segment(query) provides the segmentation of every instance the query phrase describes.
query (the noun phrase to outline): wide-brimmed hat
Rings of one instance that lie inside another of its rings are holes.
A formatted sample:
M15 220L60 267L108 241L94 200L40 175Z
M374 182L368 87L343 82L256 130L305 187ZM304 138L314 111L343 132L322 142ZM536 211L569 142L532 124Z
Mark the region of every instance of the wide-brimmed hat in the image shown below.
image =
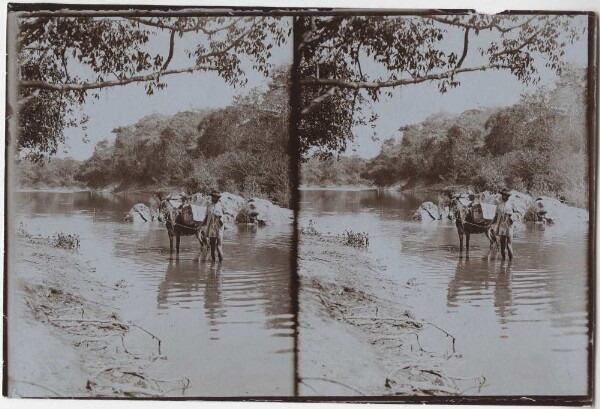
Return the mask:
M212 197L220 198L221 197L221 193L219 191L215 190L213 190L210 194L211 198Z
M511 195L511 191L509 189L505 188L503 188L500 192L501 195L504 196L509 196Z

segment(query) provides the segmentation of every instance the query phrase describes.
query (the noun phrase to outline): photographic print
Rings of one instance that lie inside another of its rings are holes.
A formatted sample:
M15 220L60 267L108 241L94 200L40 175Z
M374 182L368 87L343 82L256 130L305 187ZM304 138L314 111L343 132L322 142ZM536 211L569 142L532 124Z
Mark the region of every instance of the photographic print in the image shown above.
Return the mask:
M33 5L12 7L8 17L8 136L6 307L5 393L10 397L164 398L177 397L288 397L294 394L294 310L291 293L293 224L288 125L292 57L291 18L248 12L239 16L229 10L206 12L194 8L186 14L134 8L115 10L60 6L48 9Z
M513 11L487 15L470 10L337 9L30 4L8 4L7 16L3 395L9 398L39 398L310 401L424 403L590 405L594 394L594 326L597 141L597 20L595 12Z
M301 160L299 219L299 396L361 399L419 397L495 398L483 402L539 402L590 401L592 380L592 234L595 162L596 22L594 15L531 12L488 15L469 13L340 13L304 16L296 23L300 99L298 132Z

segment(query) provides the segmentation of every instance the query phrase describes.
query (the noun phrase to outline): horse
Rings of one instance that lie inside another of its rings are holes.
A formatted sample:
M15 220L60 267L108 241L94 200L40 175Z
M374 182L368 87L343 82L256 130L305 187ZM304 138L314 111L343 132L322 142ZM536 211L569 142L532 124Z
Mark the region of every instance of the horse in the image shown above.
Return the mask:
M470 234L485 234L490 242L490 250L497 244L497 239L493 230L493 220L486 220L483 224L474 222L471 209L464 205L460 201L460 196L457 196L452 199L451 205L455 218L455 222L458 232L460 243L460 251L462 254L463 248L463 236L466 236L466 252L469 253Z
M160 212L164 218L170 242L170 252L173 253L173 237L176 237L176 253L179 254L181 236L189 236L194 235L199 242L201 251L208 249L208 242L207 233L204 228L198 221L191 226L185 225L181 222L180 213L170 202L168 198L160 202Z

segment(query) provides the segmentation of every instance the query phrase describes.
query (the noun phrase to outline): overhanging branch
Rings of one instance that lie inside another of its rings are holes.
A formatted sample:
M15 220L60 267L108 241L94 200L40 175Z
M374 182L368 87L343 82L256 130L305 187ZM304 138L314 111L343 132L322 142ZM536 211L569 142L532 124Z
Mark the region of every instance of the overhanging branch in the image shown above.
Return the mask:
M467 55L468 51L469 38L469 34L470 28L467 27L465 30L464 40L463 51L462 55L458 62L455 69L459 69L464 61Z
M484 24L468 23L470 22L461 21L458 17L452 18L445 17L432 15L433 16L425 16L425 18L444 24L459 27L465 28L470 28L476 30L496 29L501 33L507 33L511 31L522 27L528 24L536 18L539 16L533 16L526 20L522 23L516 25L504 27L494 18L490 23Z
M162 76L165 76L184 73L192 73L195 71L205 70L209 67L201 66L193 66L185 68L154 72L154 73L115 80L99 82L69 83L58 84L48 83L43 81L21 80L18 85L24 88L30 88L47 90L63 92L68 91L85 91L94 89L98 89L116 86L139 82L144 82L156 80Z
M304 79L300 80L300 84L304 86L325 86L352 89L372 89L391 88L405 85L422 83L426 81L446 79L451 77L456 74L467 72L484 71L495 69L510 69L512 66L500 64L489 64L476 67L460 68L439 73L400 79L381 81L368 82L362 81L349 81L332 78L308 79Z
M184 28L180 27L176 25L171 25L165 24L159 21L155 21L146 19L139 17L125 17L129 20L145 25L166 30L175 30L181 33L194 32L200 31L209 36L211 36L221 31L227 30L235 25L243 19L243 17L235 18L231 23L221 27L211 30L207 29L202 25L200 24L200 20L194 25L190 27Z
M19 81L19 86L26 88L31 88L58 91L84 91L105 88L139 82L146 82L156 80L162 76L166 76L183 73L192 73L196 71L215 69L209 65L196 65L194 66L179 69L165 70L158 71L153 73L108 81L96 82L72 83L53 84L42 81L28 80L23 80ZM244 39L254 28L254 24L233 40L224 49L213 51L199 56L195 59L199 62L215 56L225 54L242 43ZM171 60L173 49L170 45L169 55L163 67L167 67ZM170 36L174 42L174 30Z
M176 30L171 30L169 44L169 49L168 56L164 64L161 69L163 71L167 69L169 64L171 61L173 56L174 48L174 42Z

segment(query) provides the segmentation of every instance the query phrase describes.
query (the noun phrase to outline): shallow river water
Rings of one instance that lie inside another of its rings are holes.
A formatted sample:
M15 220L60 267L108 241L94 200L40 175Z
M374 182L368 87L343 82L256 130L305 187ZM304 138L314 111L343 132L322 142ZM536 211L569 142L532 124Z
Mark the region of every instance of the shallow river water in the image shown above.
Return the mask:
M96 273L110 285L124 278L126 293L119 305L123 315L162 339L162 354L167 357L163 378L187 376L191 381L185 396L290 396L294 391L293 362L294 333L290 286L293 226L251 227L234 227L225 231L224 246L225 260L221 265L198 259L198 243L194 237L182 237L180 257L170 257L168 237L163 223L126 223L122 220L133 204L148 201L145 195L77 193L22 192L13 194L18 221L24 221L30 233L48 235L59 232L79 234L81 241L80 254L96 268Z
M456 228L451 221L424 223L412 221L414 210L425 200L432 200L426 196L374 191L302 191L299 224L304 227L313 219L318 230L337 234L344 230L363 231L370 233L369 255L388 268L383 273L401 285L412 279L419 291L405 290L403 301L412 307L415 315L435 323L455 336L457 353L463 357L448 360L446 369L450 375L461 376L485 375L486 383L479 393L485 395L581 395L587 394L588 341L588 226L549 226L533 225L516 230L514 242L515 261L502 263L500 256L488 257L488 244L484 235L472 235L469 258L459 257Z

